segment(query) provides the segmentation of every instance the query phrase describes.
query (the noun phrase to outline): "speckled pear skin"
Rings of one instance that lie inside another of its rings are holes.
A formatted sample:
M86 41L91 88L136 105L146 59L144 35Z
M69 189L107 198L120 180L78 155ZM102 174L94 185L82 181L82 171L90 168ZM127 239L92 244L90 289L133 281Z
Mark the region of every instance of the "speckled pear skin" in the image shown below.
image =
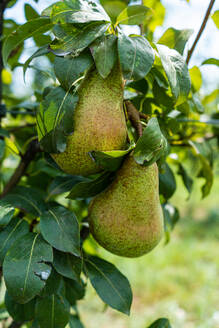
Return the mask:
M162 237L163 233L163 217L162 210L159 199L158 182L158 169L156 163L146 167L137 164L132 156L129 156L124 162L117 174L116 178L110 186L104 191L93 199L89 208L89 221L91 234L98 243L107 250L117 255L131 258L141 256L149 252L158 244Z
M123 109L123 83L121 71L118 67L115 67L108 77L104 79L94 70L87 75L79 91L79 102L74 112L74 131L72 135L67 138L67 144L66 149L63 153L57 154L52 154L53 158L64 172L75 175L87 176L102 171L91 158L88 153L93 150L105 151L110 150L117 150L124 149L126 144L127 132L125 116Z

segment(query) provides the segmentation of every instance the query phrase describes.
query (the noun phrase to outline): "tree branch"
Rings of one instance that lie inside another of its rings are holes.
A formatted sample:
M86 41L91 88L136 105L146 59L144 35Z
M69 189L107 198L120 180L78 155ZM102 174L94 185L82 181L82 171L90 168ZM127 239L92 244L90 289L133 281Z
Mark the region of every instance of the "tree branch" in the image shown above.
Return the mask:
M15 187L20 180L21 178L24 174L27 168L30 163L34 158L37 153L41 151L40 146L40 145L37 139L35 139L31 141L27 150L25 154L23 155L21 160L19 164L14 173L5 187L3 191L2 195L0 195L0 199L2 198Z
M191 48L188 52L186 62L188 64L190 60L196 46L204 30L210 14L211 12L211 10L214 4L215 0L211 0L210 2L207 10L202 23L198 33L194 42Z

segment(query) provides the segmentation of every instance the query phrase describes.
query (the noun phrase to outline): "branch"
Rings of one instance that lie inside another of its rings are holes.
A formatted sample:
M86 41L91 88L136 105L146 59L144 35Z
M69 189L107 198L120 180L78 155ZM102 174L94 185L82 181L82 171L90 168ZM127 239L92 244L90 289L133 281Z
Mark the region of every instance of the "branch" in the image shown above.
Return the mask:
M21 178L24 174L27 168L30 163L34 158L37 153L41 151L40 146L37 139L35 139L31 141L27 150L25 154L23 155L21 160L19 164L14 173L5 187L3 191L2 195L0 195L0 199L2 198L9 192L17 185Z
M135 107L130 101L125 101L125 104L128 117L132 124L136 130L138 134L139 137L141 137L143 133L142 127L140 119L140 114L138 110Z
M188 52L186 62L188 64L190 60L196 46L204 30L210 14L211 12L211 10L214 4L215 0L211 0L210 2L207 10L202 23L198 33L194 42L191 48Z

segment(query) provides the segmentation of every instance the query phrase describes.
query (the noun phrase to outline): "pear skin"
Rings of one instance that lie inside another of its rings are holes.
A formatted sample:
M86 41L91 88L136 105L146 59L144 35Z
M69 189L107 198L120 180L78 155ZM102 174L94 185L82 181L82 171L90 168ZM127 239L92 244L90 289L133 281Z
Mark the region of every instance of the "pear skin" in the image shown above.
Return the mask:
M95 197L91 202L89 208L89 221L91 234L98 243L107 250L117 255L127 257L139 257L149 252L158 244L162 237L163 233L163 215L159 197L159 185L157 164L155 163L149 166L142 166L136 163L133 157L129 156L124 162L122 166L118 171L115 179L107 189Z
M125 115L123 109L123 83L121 71L117 65L107 78L103 79L96 70L89 72L86 77L79 90L79 101L74 113L74 133L67 138L67 143L66 150L59 154L52 154L53 158L64 172L75 175L79 175L86 176L100 172L102 170L93 160L88 153L94 150L98 151L117 150L124 149L126 144L127 133Z

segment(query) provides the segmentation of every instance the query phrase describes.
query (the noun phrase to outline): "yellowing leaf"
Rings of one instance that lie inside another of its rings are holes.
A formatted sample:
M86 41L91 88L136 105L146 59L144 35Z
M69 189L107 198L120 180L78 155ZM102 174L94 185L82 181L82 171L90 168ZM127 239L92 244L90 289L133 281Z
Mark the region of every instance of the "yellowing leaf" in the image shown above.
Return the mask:
M189 71L192 85L192 88L193 86L195 92L199 91L202 85L202 76L200 70L197 66L192 67Z
M212 18L214 22L218 29L219 29L219 10L217 10L217 12L216 10L212 16Z
M2 80L3 84L7 84L7 85L11 84L12 80L12 75L8 70L4 69L2 71Z

